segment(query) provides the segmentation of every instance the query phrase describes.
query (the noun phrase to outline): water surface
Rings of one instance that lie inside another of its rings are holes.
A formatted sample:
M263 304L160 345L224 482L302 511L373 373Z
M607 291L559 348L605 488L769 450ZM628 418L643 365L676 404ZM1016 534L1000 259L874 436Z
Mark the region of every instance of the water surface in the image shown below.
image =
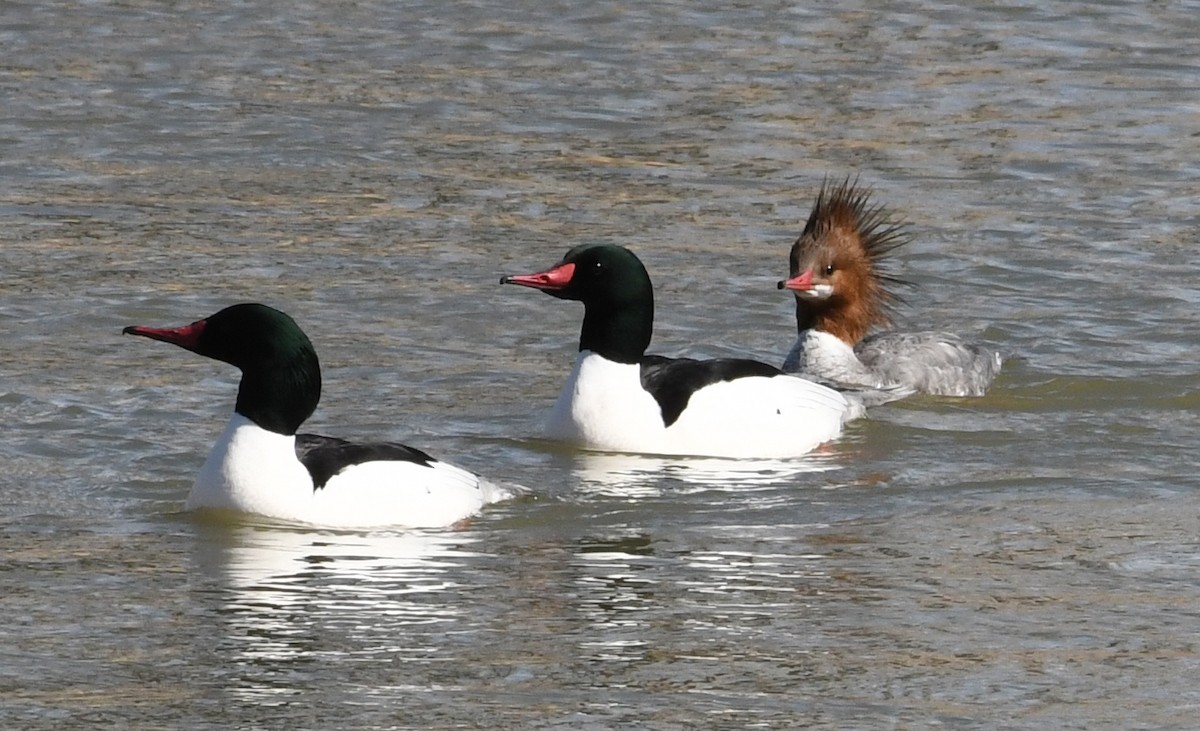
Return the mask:
M0 213L0 420L2 424L0 725L16 728L780 728L1181 728L1194 724L1200 515L1194 312L1200 299L1196 2L1095 4L763 3L707 9L684 3L251 3L11 3L1 12ZM913 289L903 324L963 332L1011 355L1004 375L982 400L913 399L881 409L811 460L739 463L571 453L536 440L538 427L574 357L579 307L495 283L500 275L543 268L580 241L625 243L645 259L659 293L656 353L782 358L791 342L791 305L774 287L821 181L855 175L911 222L914 240L899 262ZM165 345L120 337L125 324L179 325L248 299L288 310L315 340L325 372L325 396L310 428L345 436L398 438L491 477L528 486L529 498L495 507L456 531L362 534L203 523L179 512L192 478L231 409L237 373Z

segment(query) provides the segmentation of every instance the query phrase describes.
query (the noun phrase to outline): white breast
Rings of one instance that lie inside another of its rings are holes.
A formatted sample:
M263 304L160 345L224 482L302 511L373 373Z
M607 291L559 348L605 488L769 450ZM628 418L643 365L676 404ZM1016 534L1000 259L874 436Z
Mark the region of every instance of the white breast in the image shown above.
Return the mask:
M806 330L801 333L781 368L786 372L812 376L828 382L863 388L886 388L894 385L863 364L853 348L832 334L814 330Z
M312 479L295 455L295 437L282 435L264 429L240 414L234 413L206 459L188 497L186 506L189 510L201 508L224 509L284 519L302 519L308 515L307 505L311 502Z
M661 412L657 403L641 386L639 365L614 362L589 351L581 351L552 411L546 429L546 437L598 450L639 452L648 450L639 447L657 444L662 438Z

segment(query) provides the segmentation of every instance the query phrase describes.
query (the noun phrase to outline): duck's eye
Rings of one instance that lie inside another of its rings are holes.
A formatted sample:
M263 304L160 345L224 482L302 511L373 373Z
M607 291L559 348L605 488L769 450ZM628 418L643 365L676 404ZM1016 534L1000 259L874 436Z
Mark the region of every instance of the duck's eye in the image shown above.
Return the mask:
M835 270L834 264L827 264L823 270L825 276L830 276Z

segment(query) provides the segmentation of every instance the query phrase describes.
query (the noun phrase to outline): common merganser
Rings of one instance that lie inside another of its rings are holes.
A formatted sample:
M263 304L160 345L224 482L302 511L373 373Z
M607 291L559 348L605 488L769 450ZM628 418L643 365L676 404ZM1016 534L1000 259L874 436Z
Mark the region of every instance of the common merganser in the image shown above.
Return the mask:
M122 332L167 342L238 367L242 373L234 414L204 463L186 501L187 510L218 509L325 527L348 528L449 526L477 512L483 505L513 496L511 492L462 469L437 460L420 450L393 442L355 443L336 438L296 432L318 405L321 388L320 366L312 343L291 317L264 304L248 303L231 306L186 326L165 329L129 326Z
M600 451L727 457L785 457L802 455L839 436L851 406L837 391L798 377L786 375L774 366L748 359L699 360L646 355L653 328L654 301L651 280L640 260L630 250L614 245L585 245L572 248L557 265L541 273L504 277L499 281L538 289L558 298L581 301L585 308L577 360L549 418L547 437Z
M867 334L874 327L890 327L892 306L899 298L888 286L909 284L885 271L889 254L910 240L903 223L881 205L870 205L870 194L847 180L836 186L823 185L802 233L790 249L790 277L778 284L795 294L798 339L783 363L783 371L802 374L824 382L871 388L906 387L922 393L947 396L982 396L1001 368L1002 356L949 333L884 331Z

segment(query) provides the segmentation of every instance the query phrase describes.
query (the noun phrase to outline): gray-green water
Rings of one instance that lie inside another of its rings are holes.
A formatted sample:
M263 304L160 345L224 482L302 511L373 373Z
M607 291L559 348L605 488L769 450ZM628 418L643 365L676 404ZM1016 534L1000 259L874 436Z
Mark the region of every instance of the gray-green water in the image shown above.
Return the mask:
M0 726L7 728L830 728L1186 728L1196 723L1200 552L1196 339L1200 211L1200 6L1195 3L766 3L706 8L689 3L251 3L11 3L0 6L0 465ZM781 358L792 340L790 302L773 287L821 180L855 174L914 224L902 272L916 283L905 323L972 334L1015 356L988 398L966 401L915 399L882 409L811 461L738 464L575 454L551 449L533 438L573 358L580 312L575 306L495 283L499 275L542 268L579 241L626 243L647 261L659 294L656 352ZM118 335L125 324L182 324L239 300L262 300L291 312L317 343L327 378L313 430L349 436L397 438L532 493L453 531L365 536L198 523L179 512L189 484L231 409L237 373L175 349Z

